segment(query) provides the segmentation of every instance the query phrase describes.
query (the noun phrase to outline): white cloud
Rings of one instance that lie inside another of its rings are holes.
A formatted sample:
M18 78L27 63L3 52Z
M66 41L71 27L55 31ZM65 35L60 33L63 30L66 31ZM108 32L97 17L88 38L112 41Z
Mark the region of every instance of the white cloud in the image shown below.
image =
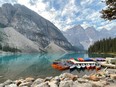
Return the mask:
M71 18L68 18L66 22L66 24L70 24L72 22Z
M75 0L69 0L68 3L69 4L66 4L62 12L62 16L66 15L69 16L73 16L74 13L77 9L75 4Z
M66 30L71 28L75 25L68 25L64 27L63 31L67 31Z
M92 13L85 18L89 20L90 18L93 22L94 21L99 18L100 18L100 14L97 10L97 12L93 11L94 12L90 12Z
M88 24L90 23L84 22L80 25L85 29L90 26L92 25Z
M41 13L41 11L45 11L47 7L47 5L41 2L38 2L36 5L36 6L39 12L40 11Z
M86 6L91 4L94 0L82 0L80 4L83 6Z
M0 6L5 3L12 3L13 4L17 3L17 0L0 0Z
M112 22L113 21L107 21L109 22L104 22L104 25L98 27L98 29L100 29L104 28L108 30L109 30L114 26L116 26L116 21Z
M102 7L103 8L105 7L104 3L100 2L102 1L92 0L0 0L0 4L6 3L6 2L10 3L14 4L12 3L17 3L22 4L33 10L43 17L47 19L56 25L59 29L63 30L67 30L66 29L71 27L77 24L80 24L85 28L89 26L93 26L98 28L98 29L102 27L104 27L110 29L110 27L114 26L114 24L116 21L114 21L111 23L107 22L100 18L100 14L99 11L100 11ZM53 4L56 3L56 5ZM100 6L101 8L99 8ZM97 8L98 10L96 10Z

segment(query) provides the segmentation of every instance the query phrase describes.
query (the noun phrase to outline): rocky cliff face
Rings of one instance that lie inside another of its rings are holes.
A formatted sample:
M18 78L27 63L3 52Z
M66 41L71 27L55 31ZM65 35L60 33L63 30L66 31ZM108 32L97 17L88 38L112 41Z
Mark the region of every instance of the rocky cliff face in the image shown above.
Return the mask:
M8 28L4 28L2 29L5 34L4 37L3 42L4 40L3 44L4 46L8 46L12 48L16 48L21 50L21 52L29 52L27 53L34 52L41 52L40 46L39 48L37 44L36 44L32 41L28 39L24 36L18 32L13 28L11 27L6 27Z
M115 34L116 30L116 29L115 25L111 30L102 29L101 31L97 31L94 27L89 27L85 29L79 25L75 26L63 32L64 36L66 36L66 37L72 45L77 47L82 50L82 49L87 50L91 44L92 44L96 41L104 38L115 37L116 37L116 32Z
M16 32L20 33L22 35L26 38L28 39L38 46L38 48L42 48L43 49L50 44L51 40L52 41L57 45L61 47L65 50L73 50L73 47L72 46L67 40L56 26L49 21L45 19L33 11L22 5L17 4L13 5L9 4L3 4L1 8L0 6L0 24L5 26L6 27L11 27L16 30Z
M93 27L89 27L85 29L86 34L90 40L91 39L95 41L98 40L99 40L99 32Z
M63 34L65 35L63 36L67 36L66 37L72 45L76 47L80 50L86 49L88 44L89 39L85 32L85 30L83 29L84 28L79 25L76 26L72 27L73 28L66 30ZM86 45L85 46L85 44L86 44Z
M84 49L84 45L83 47L81 43L88 41L89 38L87 37L84 29L79 25L76 26L72 27L72 28L67 30L63 32L64 35L69 41L73 46L77 47L78 50L83 50Z
M115 35L110 34L110 31L104 28L100 30L99 33L101 35L99 35L101 39L104 38L108 38L113 36Z

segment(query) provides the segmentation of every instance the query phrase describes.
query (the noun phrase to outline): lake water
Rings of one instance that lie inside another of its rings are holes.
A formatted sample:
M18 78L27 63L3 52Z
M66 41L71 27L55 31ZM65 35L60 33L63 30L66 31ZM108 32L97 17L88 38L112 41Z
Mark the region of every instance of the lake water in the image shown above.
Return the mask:
M61 59L65 59L81 57L88 57L88 54L83 53L79 53L65 54L36 54L32 53L34 54L20 54L4 55L0 55L0 82L2 82L6 80L7 79L11 79L13 80L21 78L32 77L36 78L40 77L43 78L47 76L53 76L60 75L60 74L65 72L69 72L68 70L64 71L59 71L52 68L51 65L54 60ZM80 76L84 75L85 74L89 74L96 71L92 70L94 71L90 70L91 71L83 70L85 71L80 70L82 71L73 71L72 73L76 74Z

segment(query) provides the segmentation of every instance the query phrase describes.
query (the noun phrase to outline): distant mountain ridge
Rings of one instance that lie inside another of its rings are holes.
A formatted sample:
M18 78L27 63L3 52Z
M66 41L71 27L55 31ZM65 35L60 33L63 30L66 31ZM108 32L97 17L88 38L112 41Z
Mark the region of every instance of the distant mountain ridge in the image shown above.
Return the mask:
M81 50L88 50L88 47L94 43L96 41L103 39L103 38L116 37L116 26L115 26L110 30L104 29L100 29L102 30L98 31L93 27L87 27L85 30L81 25L77 25L73 27L69 29L68 29L65 31L63 31L64 36L67 38L72 45L80 49Z
M21 50L23 52L32 52L36 51L39 52L49 45L52 41L58 46L67 51L72 51L73 49L73 47L68 41L57 27L52 23L39 15L33 11L24 6L25 5L16 4L12 5L7 3L5 4L3 4L1 8L0 6L0 26L3 31L6 35L5 37L6 39L3 38L3 42L0 42L3 45L7 44L8 46L17 48ZM17 39L20 38L19 43L21 42L21 38L25 43L22 42L22 45L21 45L23 49L20 48L20 43L19 45L17 41L15 35L13 37L12 34L14 32L18 34ZM5 33L6 29L10 30L11 29L12 31L10 33L6 32ZM16 40L16 42L14 41L9 40L9 39L13 39ZM32 44L29 45L28 46L28 42ZM33 46L30 45L32 45L33 42ZM31 49L28 49L29 48ZM29 50L31 51L28 51Z

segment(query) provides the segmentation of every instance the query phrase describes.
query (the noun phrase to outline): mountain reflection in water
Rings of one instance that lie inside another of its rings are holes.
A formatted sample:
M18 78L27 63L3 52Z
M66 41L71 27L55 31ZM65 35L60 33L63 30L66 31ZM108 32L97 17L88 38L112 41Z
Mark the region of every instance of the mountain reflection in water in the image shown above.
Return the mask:
M80 53L64 54L37 54L31 53L33 54L20 54L4 55L0 55L0 82L1 82L7 79L13 79L11 80L17 79L23 77L23 78L30 77L35 77L33 78L41 77L43 78L47 76L53 76L60 75L62 73L66 72L70 72L69 70L63 71L59 71L52 68L51 65L54 60L61 59L66 59L82 57L88 57L88 54ZM83 70L78 70L80 71L75 70L72 72L70 73L76 74L80 76L94 72L95 71L89 70L91 71Z

